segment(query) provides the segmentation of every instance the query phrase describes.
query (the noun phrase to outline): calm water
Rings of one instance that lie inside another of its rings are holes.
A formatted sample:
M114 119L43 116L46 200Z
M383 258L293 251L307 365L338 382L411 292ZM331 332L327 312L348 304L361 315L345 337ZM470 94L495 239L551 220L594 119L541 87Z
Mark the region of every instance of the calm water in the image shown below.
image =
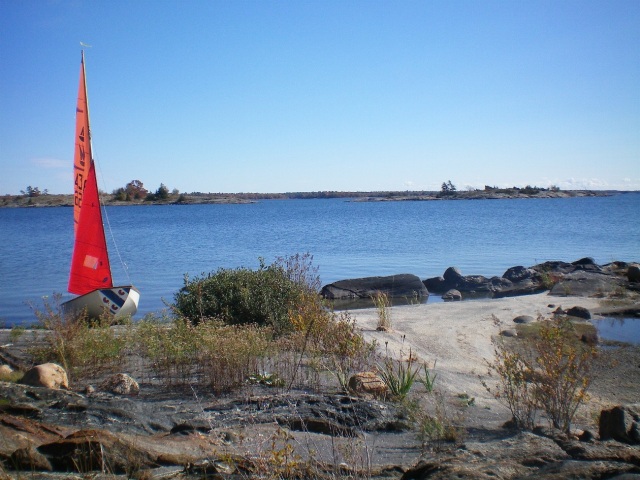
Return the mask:
M184 274L197 275L224 267L256 267L260 256L270 263L275 257L310 252L324 284L341 279L412 272L423 278L441 275L448 266L457 266L463 274L502 275L507 268L517 265L529 266L548 260L573 261L589 255L602 264L615 260L640 261L640 193L609 196L593 198L359 203L338 199L269 201L243 205L158 206L108 207L107 213L117 244L117 250L110 243L114 280L119 283L128 283L127 274L142 294L138 316L164 309L163 299L170 302L182 285ZM65 292L72 247L72 209L62 208L0 209L0 323L30 322L35 319L26 302L42 305L42 297ZM118 253L126 264L127 270L122 268Z

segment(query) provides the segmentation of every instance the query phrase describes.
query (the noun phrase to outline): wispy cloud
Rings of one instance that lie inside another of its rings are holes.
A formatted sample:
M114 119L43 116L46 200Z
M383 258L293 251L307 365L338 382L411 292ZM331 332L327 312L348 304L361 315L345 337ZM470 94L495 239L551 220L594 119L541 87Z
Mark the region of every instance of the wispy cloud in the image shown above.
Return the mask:
M31 159L31 163L41 168L50 169L65 169L69 168L69 163L67 160L63 160L52 158L35 158Z

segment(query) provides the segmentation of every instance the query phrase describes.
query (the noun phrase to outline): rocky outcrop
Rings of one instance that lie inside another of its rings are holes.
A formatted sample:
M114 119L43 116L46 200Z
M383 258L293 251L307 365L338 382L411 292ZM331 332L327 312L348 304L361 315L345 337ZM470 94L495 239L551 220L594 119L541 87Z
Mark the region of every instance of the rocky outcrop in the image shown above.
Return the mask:
M476 296L483 296L495 298L532 294L550 290L550 295L559 296L600 296L615 295L617 291L623 291L627 289L636 290L640 289L640 285L636 286L638 281L637 264L630 264L623 262L614 262L604 265L597 265L592 258L587 257L571 263L560 261L549 261L529 267L515 266L510 268L500 277L487 278L481 275L464 275L455 267L449 267L441 277L428 278L422 282L431 293L442 294L452 289L460 291L463 299Z
M321 291L322 297L328 299L370 299L379 292L385 294L390 298L422 298L429 295L428 290L417 276L410 274L399 274L396 275L380 277L369 277L340 281L324 286Z

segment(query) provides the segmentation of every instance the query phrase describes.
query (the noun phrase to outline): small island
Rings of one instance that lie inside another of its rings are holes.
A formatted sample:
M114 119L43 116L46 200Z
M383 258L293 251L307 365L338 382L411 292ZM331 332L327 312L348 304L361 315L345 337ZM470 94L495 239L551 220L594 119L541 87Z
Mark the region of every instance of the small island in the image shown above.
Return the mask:
M440 191L329 191L272 193L206 193L200 192L182 193L175 189L171 190L163 184L154 191L147 190L141 181L133 180L124 187L116 189L111 193L101 192L102 203L106 205L181 205L204 204L234 204L253 203L264 200L307 199L319 199L340 198L358 202L464 200L510 199L591 197L596 196L609 196L628 192L612 190L562 190L555 186L547 188L533 186L502 188L487 185L482 189L473 189L459 190L449 181L443 183ZM41 191L38 187L29 186L19 195L0 195L0 207L41 207L72 206L74 202L74 194L50 194L46 189Z

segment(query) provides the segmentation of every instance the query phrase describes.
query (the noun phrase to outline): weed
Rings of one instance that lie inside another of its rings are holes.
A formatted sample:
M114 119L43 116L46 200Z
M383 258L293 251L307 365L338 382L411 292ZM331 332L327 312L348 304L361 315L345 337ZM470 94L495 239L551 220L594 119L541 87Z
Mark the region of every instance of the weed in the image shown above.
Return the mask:
M377 309L378 316L377 329L387 331L391 329L391 315L390 308L391 306L389 298L387 294L381 291L377 291L371 298L372 298L374 304Z
M124 350L128 342L125 335L117 335L115 329L111 328L111 318L105 317L95 320L89 320L85 313L72 314L64 313L60 305L60 295L56 294L52 303L45 299L43 311L35 309L34 311L44 332L44 345L30 349L36 361L52 361L60 364L65 369L70 380L90 377L105 371L113 370L124 362Z
M10 332L10 338L11 342L14 342L18 340L26 331L26 329L22 326L13 326Z
M422 376L418 376L418 381L423 384L427 392L428 393L432 393L434 388L435 382L437 375L434 371L438 360L434 361L433 369L430 370L426 361L423 365L423 369L424 375Z
M413 365L417 362L410 352L406 361L401 357L399 361L396 361L387 355L380 366L378 364L378 372L380 377L387 387L392 399L399 401L403 400L407 395L411 389L419 373L420 367Z

